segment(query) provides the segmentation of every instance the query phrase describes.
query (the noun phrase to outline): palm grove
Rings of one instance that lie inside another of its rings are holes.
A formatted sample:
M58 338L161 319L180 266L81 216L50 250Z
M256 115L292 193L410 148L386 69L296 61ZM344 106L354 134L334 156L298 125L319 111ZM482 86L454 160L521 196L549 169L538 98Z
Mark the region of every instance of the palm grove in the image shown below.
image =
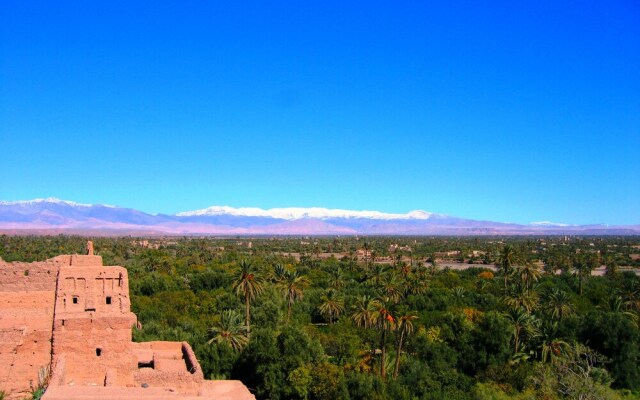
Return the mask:
M640 308L640 279L625 267L634 265L639 238L575 238L570 241L553 238L379 238L254 239L249 247L243 239L159 239L148 241L129 238L94 238L96 249L108 263L128 267L133 307L143 327L133 331L135 340L185 340L192 344L208 378L239 378L261 399L564 399L637 398L640 387L640 334L638 316ZM4 260L38 260L64 253L81 252L85 238L60 236L43 238L1 236L0 255ZM447 261L466 262L470 268L455 270L445 267ZM606 276L592 276L592 270L606 265ZM412 244L398 247L398 241Z

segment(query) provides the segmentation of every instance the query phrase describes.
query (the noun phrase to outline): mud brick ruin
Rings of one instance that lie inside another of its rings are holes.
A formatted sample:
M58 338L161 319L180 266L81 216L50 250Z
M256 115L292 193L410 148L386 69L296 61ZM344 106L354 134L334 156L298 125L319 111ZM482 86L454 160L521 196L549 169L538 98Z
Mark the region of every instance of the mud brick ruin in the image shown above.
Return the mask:
M136 315L130 311L128 277L126 269L118 266L103 266L101 257L93 254L93 245L89 241L86 255L61 255L43 262L26 263L18 262L8 263L0 260L0 367L0 389L7 394L9 399L22 399L38 386L40 378L50 370L50 381L43 400L103 399L181 399L251 400L255 398L240 381L205 381L199 362L187 342L132 342L132 328L137 322Z

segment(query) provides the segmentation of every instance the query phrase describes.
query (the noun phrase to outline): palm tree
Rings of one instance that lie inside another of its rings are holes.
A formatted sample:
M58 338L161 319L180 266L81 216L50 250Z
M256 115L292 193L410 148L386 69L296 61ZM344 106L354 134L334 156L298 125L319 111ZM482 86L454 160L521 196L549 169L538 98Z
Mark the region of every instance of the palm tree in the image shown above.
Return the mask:
M640 281L625 281L624 287L620 290L620 294L624 302L626 308L633 311L640 312Z
M249 342L247 328L242 326L241 315L233 310L225 310L222 314L219 321L215 323L213 327L209 329L210 339L207 343L225 344L230 346L235 351L240 351Z
M520 308L524 309L526 312L531 313L538 305L539 301L539 297L537 292L534 287L532 290L527 290L522 286L516 285L502 299L502 302L513 310L516 310Z
M288 271L285 275L284 280L279 284L284 294L287 305L287 323L290 319L293 305L296 301L302 300L304 296L304 290L309 286L310 282L305 276L301 275L296 271L290 272Z
M380 286L387 272L387 267L381 264L375 264L371 269L367 281L370 285L378 287Z
M270 272L269 277L271 281L277 284L278 283L284 280L287 272L286 268L281 264L279 263L273 266L273 271Z
M394 272L382 278L381 283L381 290L384 295L390 299L393 303L397 304L400 300L405 290L405 288L399 278Z
M508 276L512 273L512 268L516 261L516 255L514 250L511 245L505 245L498 254L496 262L497 266L501 269L504 277L504 290L506 294L508 282Z
M606 276L613 278L617 277L619 273L619 268L617 262L613 259L609 259L607 260L606 261Z
M378 299L371 298L370 296L365 295L357 299L355 307L355 311L352 315L352 318L355 324L360 327L368 328L372 327L375 321L374 319L374 315L381 305Z
M574 275L578 276L579 284L579 293L581 297L583 293L583 280L591 276L591 271L598 266L599 262L599 258L594 255L587 254L574 259L573 264Z
M573 275L578 277L579 287L579 293L581 297L583 293L583 281L587 273L588 268L586 263L582 257L577 257L573 260L572 267L573 271Z
M250 302L254 300L263 290L262 282L255 274L255 269L251 263L244 260L240 264L240 274L234 283L233 288L238 296L243 296L245 301L245 311L247 336L250 336Z
M369 261L368 261L370 253L370 249L369 244L365 241L363 245L363 249L364 257L365 267L369 268Z
M550 362L554 363L565 355L566 355L570 345L566 342L557 338L557 322L552 322L554 323L544 325L540 335L542 338L540 346L541 362Z
M558 269L560 269L563 274L567 274L570 270L572 266L572 259L569 255L565 254L560 254L562 255L557 255L555 258L556 265Z
M422 295L426 293L428 288L428 282L423 274L416 273L412 273L407 277L405 285L406 289L406 293L411 294L418 295Z
M396 359L393 378L396 379L398 375L402 348L403 342L404 337L412 334L414 329L413 321L419 317L412 313L402 315L397 317L396 328L396 332L400 333L397 350Z
M531 262L527 262L523 265L514 267L514 275L520 279L520 283L527 289L525 290L530 290L532 284L538 281L542 274L538 266Z
M535 317L528 313L525 309L520 308L511 313L507 314L507 318L511 320L513 324L514 353L514 354L518 354L518 350L520 349L521 339L526 338L532 338L538 336L540 333L538 327L538 322Z
M559 359L563 357L569 347L568 343L562 340L558 339L553 339L549 340L544 340L541 345L541 358L543 362L554 362Z
M428 268L430 276L434 276L438 269L439 265L435 256L435 254L434 253L431 257L431 264Z
M453 289L453 294L456 299L458 303L462 304L466 295L466 291L464 287L458 286Z
M330 324L333 323L334 318L338 318L344 311L344 299L336 290L332 289L328 289L321 297L321 303L318 308L323 317L328 318Z
M338 267L331 270L330 269L329 276L329 285L335 289L339 289L345 286L344 277L341 268Z
M386 377L386 334L395 327L395 320L388 307L391 299L387 297L378 299L378 309L374 312L372 316L374 324L380 332L381 348L381 369L380 367L381 376L384 380Z
M413 265L406 264L405 262L400 262L396 267L397 270L399 271L403 278L406 278L413 268Z
M639 321L640 317L632 311L630 311L631 309L621 296L617 295L609 297L608 309L613 312L620 313L631 320L631 321L636 327L640 326Z
M573 304L571 303L571 299L568 293L557 288L553 288L546 297L546 310L550 315L552 319L562 320L564 318L572 314L574 310Z

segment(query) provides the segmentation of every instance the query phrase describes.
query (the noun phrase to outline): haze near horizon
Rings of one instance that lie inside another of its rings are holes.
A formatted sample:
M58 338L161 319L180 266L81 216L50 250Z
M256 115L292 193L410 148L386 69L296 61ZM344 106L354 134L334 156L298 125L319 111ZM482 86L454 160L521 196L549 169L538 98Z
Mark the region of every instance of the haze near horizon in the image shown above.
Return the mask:
M546 1L523 5L500 1L489 8L477 4L314 3L273 2L268 5L255 3L160 2L151 7L142 3L30 2L8 1L0 4L0 139L1 201L54 197L90 204L103 203L168 214L220 205L239 207L318 207L398 213L421 210L481 220L523 223L550 221L574 224L640 224L640 157L640 5L631 1L593 2L571 4Z

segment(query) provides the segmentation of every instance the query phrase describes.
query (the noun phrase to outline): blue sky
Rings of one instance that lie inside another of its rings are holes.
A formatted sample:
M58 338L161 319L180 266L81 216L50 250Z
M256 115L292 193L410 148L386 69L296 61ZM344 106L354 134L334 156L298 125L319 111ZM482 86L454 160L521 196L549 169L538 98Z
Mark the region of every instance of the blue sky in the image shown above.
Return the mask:
M570 1L492 2L491 8L474 1L411 2L365 1L216 2L210 1L142 2L32 1L4 0L0 4L0 199L17 200L51 196L80 202L113 204L154 212L170 213L218 205L271 207L306 206L399 212L420 209L469 218L528 223L535 221L623 224L640 223L640 5L637 1L579 2Z

